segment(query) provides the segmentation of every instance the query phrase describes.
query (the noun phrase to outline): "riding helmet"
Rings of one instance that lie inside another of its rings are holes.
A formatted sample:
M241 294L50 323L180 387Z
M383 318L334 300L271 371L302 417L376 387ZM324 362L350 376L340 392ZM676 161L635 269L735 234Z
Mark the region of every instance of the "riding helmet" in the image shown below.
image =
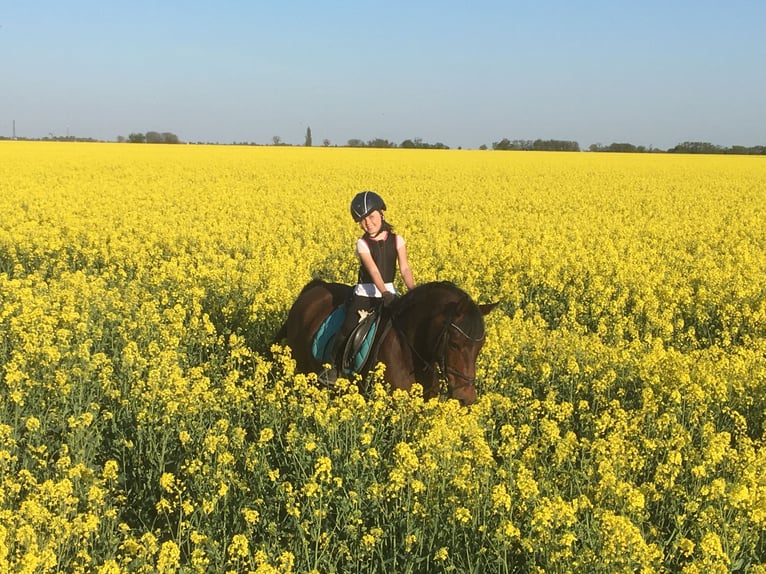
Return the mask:
M355 222L359 223L372 212L378 210L382 211L386 209L385 203L381 196L372 191L362 191L355 196L352 201L350 206L351 214Z

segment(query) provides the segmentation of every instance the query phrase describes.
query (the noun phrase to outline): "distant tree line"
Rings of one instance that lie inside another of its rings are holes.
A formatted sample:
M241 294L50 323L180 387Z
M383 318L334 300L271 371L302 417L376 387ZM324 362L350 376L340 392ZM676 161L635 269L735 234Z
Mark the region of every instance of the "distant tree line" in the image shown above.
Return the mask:
M14 139L20 141L43 141L66 142L89 142L94 143L100 141L96 139L87 137L67 136L56 136L50 135L42 138L31 138L21 137L11 138L13 137L0 136L0 140L9 141Z
M686 141L664 151L651 146L647 147L628 143L593 144L588 147L589 152L639 153L717 154L740 155L766 155L766 145L748 147L739 145L724 147L707 142L696 142ZM540 139L530 140L504 138L491 144L491 149L501 151L511 150L520 151L560 151L577 152L582 151L577 141L551 139L545 140ZM424 141L420 138L406 139L399 144L383 138L375 138L370 140L348 139L346 147L421 149L450 149L450 147L440 142L432 144ZM149 131L145 133L131 133L128 137L118 136L116 142L164 144L177 144L182 143L176 133ZM84 142L95 142L102 141L92 138L69 136L55 136L50 133L48 137L38 138L17 137L16 140L37 141ZM283 142L280 136L273 136L271 144L259 144L252 142L235 142L230 145L249 145L254 146L263 145L286 146L292 145ZM304 145L309 146L314 145L310 126L306 131ZM321 144L328 148L331 144L329 139L324 139ZM0 136L0 140L9 140L14 138ZM478 149L485 150L489 149L487 145L483 145ZM216 145L217 142L206 142L209 145ZM195 142L201 145L205 142Z
M626 153L643 153L660 151L651 147L647 148L643 146L638 146L628 143L612 143L612 144L605 146L601 144L593 144L589 147L589 151L594 152L603 152Z
M127 138L127 139L122 136L118 136L117 141L119 142L161 144L177 144L181 142L176 134L169 132L162 132L151 131L144 133L131 133Z
M748 147L735 145L731 147L722 147L706 142L685 142L668 149L668 153L701 154L725 154L748 155L766 155L766 146L758 146Z
M560 140L543 140L539 139L535 140L511 140L505 138L497 142L493 142L492 149L502 151L516 150L521 151L564 151L579 152L580 148L578 142L574 141Z
M666 150L669 153L694 154L720 154L743 155L766 155L766 146L759 146L749 147L741 146L723 147L707 142L684 142ZM637 146L627 143L613 143L607 146L599 144L594 144L589 147L589 151L596 152L644 153L654 153L663 151L651 147Z
M389 148L420 149L451 149L440 141L434 144L424 142L421 138L407 139L398 144L382 138L377 138L366 141L359 139L349 139L347 142L347 147Z
M666 153L697 154L766 155L766 146L759 146L749 147L741 146L723 147L707 142L685 142L668 149ZM511 140L505 138L492 144L492 150L547 151L580 151L579 145L576 141L556 140ZM659 149L652 147L637 146L629 143L613 143L608 145L596 144L589 146L588 150L592 152L638 153L665 153ZM480 149L488 149L485 145Z

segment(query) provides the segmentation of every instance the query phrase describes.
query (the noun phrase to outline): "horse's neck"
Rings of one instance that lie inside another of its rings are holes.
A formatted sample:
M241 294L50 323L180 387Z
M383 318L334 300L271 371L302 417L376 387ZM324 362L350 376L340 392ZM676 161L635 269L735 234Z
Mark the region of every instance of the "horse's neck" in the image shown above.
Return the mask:
M439 320L426 310L422 310L418 311L414 306L407 312L401 313L394 318L394 324L407 340L409 345L421 358L430 360L438 341L430 339L439 338L433 334L428 337L423 337L423 332L433 333L437 330L433 323Z

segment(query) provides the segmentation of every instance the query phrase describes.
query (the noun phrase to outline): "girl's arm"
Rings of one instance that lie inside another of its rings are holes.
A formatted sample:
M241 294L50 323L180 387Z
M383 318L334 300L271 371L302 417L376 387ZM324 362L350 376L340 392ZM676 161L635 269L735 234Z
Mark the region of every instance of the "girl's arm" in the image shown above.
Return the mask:
M406 246L403 244L397 249L399 267L401 276L408 290L414 289L415 285L414 277L407 258Z

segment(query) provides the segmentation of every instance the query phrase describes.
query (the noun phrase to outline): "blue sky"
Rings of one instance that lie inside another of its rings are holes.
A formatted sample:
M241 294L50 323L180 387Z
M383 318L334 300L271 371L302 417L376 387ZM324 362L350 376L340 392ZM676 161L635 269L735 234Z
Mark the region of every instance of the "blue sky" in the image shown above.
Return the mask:
M302 144L309 126L315 145L382 138L398 143L408 138L470 149L505 139L575 139L583 149L594 143L626 142L665 149L684 141L707 141L721 146L766 144L766 2L761 0L523 1L296 1L170 1L0 0L0 136L11 136L14 119L18 136L69 135L109 140L134 132L169 131L186 141L270 143L275 135L287 143Z

